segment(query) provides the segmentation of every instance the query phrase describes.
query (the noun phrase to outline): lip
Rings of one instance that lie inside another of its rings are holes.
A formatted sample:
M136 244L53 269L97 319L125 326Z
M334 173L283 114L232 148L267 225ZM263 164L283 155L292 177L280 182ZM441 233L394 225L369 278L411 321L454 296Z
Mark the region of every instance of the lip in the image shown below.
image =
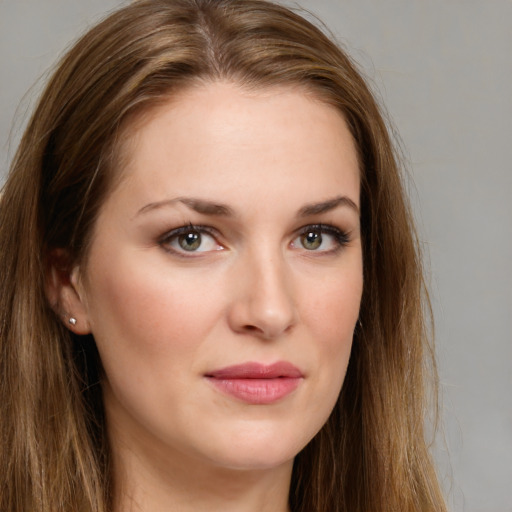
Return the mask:
M284 398L296 389L304 377L303 373L294 365L285 361L280 361L269 365L256 362L251 362L225 367L205 374L205 378L217 389L224 393L249 404L261 405L274 403Z

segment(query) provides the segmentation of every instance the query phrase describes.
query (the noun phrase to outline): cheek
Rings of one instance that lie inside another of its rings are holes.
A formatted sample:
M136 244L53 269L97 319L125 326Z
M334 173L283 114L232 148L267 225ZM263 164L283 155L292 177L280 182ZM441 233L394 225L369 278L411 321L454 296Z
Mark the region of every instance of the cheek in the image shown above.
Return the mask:
M166 364L180 356L193 355L204 338L205 334L218 317L218 312L215 307L219 302L204 282L206 289L198 289L196 279L191 279L182 272L170 272L156 262L152 263L137 264L138 258L128 258L126 256L104 266L96 265L90 279L90 290L94 292L88 295L91 328L105 365L111 364L141 373L145 363L157 372L163 360L163 356L174 355L166 360Z
M325 281L313 292L308 292L303 311L305 322L311 332L311 339L315 341L316 354L318 358L318 366L321 370L318 375L334 401L341 388L351 352L354 331L358 318L363 285L362 272L362 266L356 262L344 271L332 274L330 279Z
M307 293L303 293L303 305L302 312L303 324L308 330L310 364L309 387L307 425L312 435L319 431L328 419L337 400L343 384L351 352L354 329L358 318L362 289L362 268L356 261L349 269L331 273L330 279L322 281L321 285L312 289L310 285Z
M310 324L322 335L320 339L329 340L333 345L333 349L346 344L347 338L351 338L359 313L363 282L362 275L362 265L356 262L348 268L337 273L333 272L329 279L322 281L321 285L314 288L310 286L304 293L306 305L302 311L308 316Z
M106 389L111 391L107 401L112 411L126 410L151 430L167 422L159 416L161 410L176 409L182 395L189 392L190 375L196 375L201 368L208 335L214 328L219 316L218 310L220 301L213 294L216 288L204 282L206 290L197 288L197 280L181 271L170 271L156 261L149 259L143 265L140 258L129 258L125 256L109 261L109 265L96 265L90 276L90 294L89 298L92 330L106 375ZM124 418L124 413L118 413L119 418Z

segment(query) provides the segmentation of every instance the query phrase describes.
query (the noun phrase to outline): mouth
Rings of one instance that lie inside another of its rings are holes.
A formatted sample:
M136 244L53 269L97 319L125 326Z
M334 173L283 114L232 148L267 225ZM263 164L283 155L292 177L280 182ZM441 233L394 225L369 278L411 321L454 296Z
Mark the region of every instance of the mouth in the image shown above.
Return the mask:
M280 361L270 365L252 362L222 368L209 373L204 376L215 388L223 393L248 404L259 405L269 404L280 401L293 392L300 384L304 377L303 373L295 366L285 361Z

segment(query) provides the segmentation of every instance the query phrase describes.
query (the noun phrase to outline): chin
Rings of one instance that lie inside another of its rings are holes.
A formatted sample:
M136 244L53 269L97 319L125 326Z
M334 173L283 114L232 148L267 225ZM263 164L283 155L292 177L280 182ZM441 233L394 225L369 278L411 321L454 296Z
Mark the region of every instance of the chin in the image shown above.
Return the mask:
M245 453L227 454L222 457L215 458L215 465L231 470L246 471L261 471L273 469L293 463L296 453L292 452L285 453L271 449L255 451L249 450Z
M304 431L298 432L292 432L281 429L273 431L263 428L255 430L239 431L233 435L229 435L212 450L213 446L209 445L210 451L209 458L214 464L228 469L245 470L266 470L293 463L294 458L306 445L314 435L304 437Z

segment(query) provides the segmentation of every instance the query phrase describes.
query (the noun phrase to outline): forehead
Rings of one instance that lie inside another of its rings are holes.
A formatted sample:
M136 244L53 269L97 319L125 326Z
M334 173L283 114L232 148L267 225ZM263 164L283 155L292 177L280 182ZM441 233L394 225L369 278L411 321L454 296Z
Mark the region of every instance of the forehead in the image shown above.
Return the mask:
M229 192L227 185L240 185L238 193L259 190L263 184L283 192L302 187L304 193L324 188L351 188L356 196L359 179L358 163L354 142L341 113L306 89L286 86L249 90L233 83L221 82L197 85L188 88L147 112L126 128L126 141L121 173L124 181L135 186L140 194L186 194L192 184L195 193L204 196Z

